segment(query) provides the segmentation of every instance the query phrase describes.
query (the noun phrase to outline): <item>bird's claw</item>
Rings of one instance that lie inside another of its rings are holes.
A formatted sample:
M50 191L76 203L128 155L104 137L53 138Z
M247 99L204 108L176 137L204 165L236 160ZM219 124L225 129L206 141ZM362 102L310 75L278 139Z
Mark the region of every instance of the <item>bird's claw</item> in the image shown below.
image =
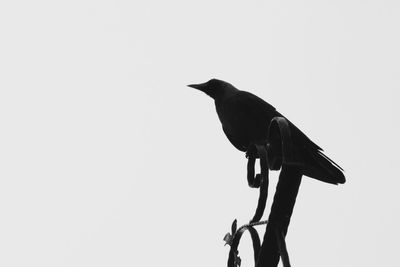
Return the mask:
M255 144L254 146L253 144L249 146L245 154L245 156L247 159L252 158L257 158L258 156L257 150L255 146Z

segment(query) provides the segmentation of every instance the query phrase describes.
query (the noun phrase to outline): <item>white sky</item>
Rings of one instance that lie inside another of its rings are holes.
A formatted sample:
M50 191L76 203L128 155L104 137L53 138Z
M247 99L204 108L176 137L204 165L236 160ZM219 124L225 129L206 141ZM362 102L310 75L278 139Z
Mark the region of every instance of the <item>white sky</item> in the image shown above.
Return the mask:
M345 168L348 182L338 188L304 177L288 234L288 247L293 266L399 266L398 243L400 235L398 157L399 146L400 34L400 1L309 1L87 1L1 1L0 9L0 266L97 266L225 266L229 251L221 240L235 217L243 225L252 217L259 192L247 187L244 155L235 150L224 136L210 98L184 85L203 82L213 77L227 80L241 89L253 92L272 104L325 149L326 153ZM245 235L240 248L243 266L252 266L250 237Z

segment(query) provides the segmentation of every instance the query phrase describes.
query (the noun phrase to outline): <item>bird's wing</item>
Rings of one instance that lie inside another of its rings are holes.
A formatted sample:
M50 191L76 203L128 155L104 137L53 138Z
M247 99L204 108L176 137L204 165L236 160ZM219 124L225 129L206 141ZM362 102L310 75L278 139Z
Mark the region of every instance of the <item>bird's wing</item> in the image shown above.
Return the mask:
M236 105L242 107L239 109L254 113L256 113L251 115L258 117L258 116L269 117L274 117L277 113L276 109L271 105L262 99L255 95L251 93L244 91L239 91L232 100L236 103Z
M275 117L279 116L286 118L291 126L292 134L295 143L296 141L300 144L304 144L308 149L315 150L313 149L323 151L323 149L316 144L310 139L298 128L289 120L275 109L274 107L262 99L248 92L242 91L238 94L239 101L244 103L241 105L245 105L247 104L252 106L245 110L252 110L262 114L255 114L252 116L262 116L270 121Z
M304 144L308 149L312 149L320 151L323 151L323 149L316 144L309 138L298 128L291 122L286 118L289 122L291 127L292 137L295 141L296 142L297 140L299 144Z
M308 176L330 183L336 184L345 182L345 178L341 167L322 152L324 150L316 144L310 139L298 128L286 118L290 125L292 139L295 150L299 149L299 152L305 162L304 172ZM246 112L246 118L252 118L257 121L261 122L266 119L268 124L274 117L278 116L285 117L277 111L274 107L255 95L244 91L240 91L235 98L233 102L243 111ZM231 140L229 136L227 138Z

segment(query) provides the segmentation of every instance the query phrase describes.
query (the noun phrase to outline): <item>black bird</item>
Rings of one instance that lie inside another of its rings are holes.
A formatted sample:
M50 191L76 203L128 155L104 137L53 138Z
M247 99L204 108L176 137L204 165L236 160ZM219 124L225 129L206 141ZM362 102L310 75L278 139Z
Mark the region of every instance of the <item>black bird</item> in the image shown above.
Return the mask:
M248 92L239 90L229 83L216 79L212 79L207 82L200 84L192 84L187 86L200 90L214 99L217 113L222 125L223 130L229 140L238 150L246 152L250 144L260 142L265 142L267 138L268 128L272 119L277 116L282 116L274 107L255 95ZM321 181L333 184L345 183L345 177L340 166L322 153L323 150L311 140L293 124L289 121L291 131L293 146L297 158L301 159L303 167L303 174Z

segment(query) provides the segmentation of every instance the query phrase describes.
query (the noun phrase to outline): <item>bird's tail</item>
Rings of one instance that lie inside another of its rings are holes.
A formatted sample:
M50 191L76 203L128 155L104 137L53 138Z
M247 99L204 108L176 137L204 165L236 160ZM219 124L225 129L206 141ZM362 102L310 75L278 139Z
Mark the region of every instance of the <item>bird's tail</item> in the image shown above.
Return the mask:
M303 170L305 175L318 180L329 183L334 184L342 184L346 182L345 177L342 168L332 160L324 154L323 154L321 150L314 150L310 151L306 151L309 152L304 156L308 158L305 161L306 163Z

